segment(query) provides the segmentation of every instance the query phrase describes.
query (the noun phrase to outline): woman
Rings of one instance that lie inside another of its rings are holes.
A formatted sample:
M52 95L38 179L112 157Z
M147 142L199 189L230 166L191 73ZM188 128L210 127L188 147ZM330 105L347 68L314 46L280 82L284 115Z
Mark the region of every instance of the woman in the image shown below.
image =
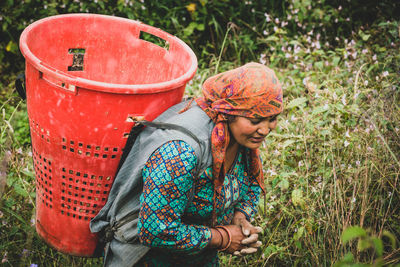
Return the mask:
M143 165L139 164L135 175L140 174L143 181L143 192L140 197L140 211L136 221L140 242L147 247L140 255L145 254L136 266L218 266L218 250L236 255L244 255L256 252L261 243L257 238L262 229L249 223L256 211L260 193L264 190L262 168L258 150L264 139L277 125L277 116L282 110L282 90L278 80L272 70L258 63L250 63L240 67L217 75L207 79L203 85L203 97L196 99L194 103L177 104L155 120L176 124L188 130L190 134L174 130L146 129L140 135L120 172L124 173L132 168L131 164L141 162L129 160L133 151L140 151L144 158ZM115 202L124 203L131 193L120 194L133 186L120 184L117 177L109 197ZM125 249L126 253L117 252L123 238L118 238L117 231L109 247L113 254L112 258L120 258L119 264L132 260L123 259L129 250ZM134 205L124 205L114 209L121 213ZM93 221L91 227L95 232L100 228ZM109 225L114 225L108 214Z

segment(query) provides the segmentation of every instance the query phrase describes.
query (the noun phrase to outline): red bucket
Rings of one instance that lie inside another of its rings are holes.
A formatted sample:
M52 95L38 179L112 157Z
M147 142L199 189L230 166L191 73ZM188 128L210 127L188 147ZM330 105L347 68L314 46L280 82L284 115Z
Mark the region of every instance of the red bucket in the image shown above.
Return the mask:
M152 120L169 107L181 101L186 84L193 76L197 68L197 59L192 50L181 40L159 29L131 20L109 16L90 14L69 14L54 16L40 20L27 27L23 32L20 39L20 49L26 60L26 83L27 105L31 134L34 165L36 177L36 229L40 236L49 244L64 253L79 256L92 256L97 245L97 236L89 231L89 222L105 204L129 133L133 123L131 117L143 116L148 120ZM145 35L161 42L162 46L143 39Z

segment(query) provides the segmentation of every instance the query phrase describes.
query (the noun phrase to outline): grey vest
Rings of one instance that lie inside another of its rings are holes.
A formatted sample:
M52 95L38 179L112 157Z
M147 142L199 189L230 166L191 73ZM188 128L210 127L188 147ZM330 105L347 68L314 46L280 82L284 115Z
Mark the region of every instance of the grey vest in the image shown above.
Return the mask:
M129 154L115 179L106 204L92 220L89 227L94 234L108 229L112 229L113 235L111 242L107 243L105 251L104 262L104 266L116 266L120 267L129 266L133 266L150 248L140 244L138 238L137 224L140 207L140 197L143 185L142 172L144 165L155 150L165 143L172 140L181 140L186 142L194 149L197 158L196 173L200 174L208 167L212 165L212 160L210 138L214 124L204 111L193 103L191 108L181 114L177 114L181 109L186 106L186 102L182 102L170 108L153 121L170 123L184 127L197 137L197 141L193 138L181 131L169 129L159 129L151 127L146 127L140 134L136 140ZM125 219L129 217L128 221Z

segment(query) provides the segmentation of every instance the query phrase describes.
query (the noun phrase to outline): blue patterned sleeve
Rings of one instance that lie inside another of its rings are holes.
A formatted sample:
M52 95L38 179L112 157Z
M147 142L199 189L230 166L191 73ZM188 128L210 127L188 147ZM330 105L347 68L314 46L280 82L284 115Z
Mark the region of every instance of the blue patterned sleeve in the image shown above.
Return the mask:
M196 254L206 247L211 239L211 233L209 228L201 225L189 225L182 223L181 218L187 205L194 184L193 175L196 165L197 159L194 150L186 142L176 140L165 143L152 154L146 163L143 172L144 186L141 198L141 207L138 225L140 241L146 246L169 249L175 252L183 252L189 254Z
M245 194L242 200L236 204L235 209L236 210L240 211L245 215L247 220L250 221L250 220L254 215L257 211L257 208L260 196L262 190L255 178L249 178L249 185L248 189L247 194Z

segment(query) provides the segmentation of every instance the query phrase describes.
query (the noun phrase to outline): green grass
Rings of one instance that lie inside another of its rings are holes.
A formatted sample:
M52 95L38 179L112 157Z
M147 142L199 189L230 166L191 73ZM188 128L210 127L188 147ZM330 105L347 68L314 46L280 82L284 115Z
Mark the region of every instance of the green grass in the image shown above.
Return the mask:
M400 103L399 73L400 59L399 51L400 35L398 21L384 21L367 26L331 43L324 43L317 30L300 36L286 27L271 18L273 22L267 23L263 26L269 33L265 34L257 28L257 38L239 34L232 29L219 35L219 46L214 53L199 54L200 68L186 89L186 95L197 96L201 95L201 85L208 76L254 60L263 62L275 70L283 85L285 106L284 113L280 116L278 129L269 136L262 150L267 188L266 207L262 200L254 223L263 227L264 232L261 238L263 245L257 254L241 258L221 254L221 266L333 266L395 266L400 263L399 237L400 233L400 196L398 183L400 172ZM101 266L101 259L90 259L68 256L54 250L39 238L34 229L35 203L35 185L26 105L13 90L14 72L1 79L0 112L0 258L3 266L29 266L34 263L40 266ZM252 55L241 46L252 42L268 44L257 54ZM232 49L238 60L227 59L226 49ZM287 19L290 25L295 23L294 18Z

